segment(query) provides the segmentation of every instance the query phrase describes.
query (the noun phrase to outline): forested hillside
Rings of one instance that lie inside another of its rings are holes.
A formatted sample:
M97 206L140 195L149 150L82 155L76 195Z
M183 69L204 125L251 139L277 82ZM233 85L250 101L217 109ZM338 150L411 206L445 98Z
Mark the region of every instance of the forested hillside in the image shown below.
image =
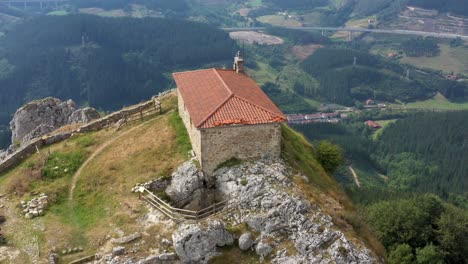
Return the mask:
M437 91L439 91L449 96L453 94L453 98L463 97L467 88L466 84L447 81L440 77L434 76L420 76L413 74L410 79L406 78L407 67L398 63L361 51L334 47L320 49L311 56L302 62L302 68L308 73L320 82L320 89L308 90L301 89L302 95L314 98L320 98L323 100L348 105L352 105L357 101L364 101L369 98L384 101L390 101L400 100L405 102L429 98Z
M18 25L10 31L0 40L0 94L0 125L9 122L12 113L23 103L38 98L53 96L63 99L71 98L80 104L87 104L104 110L113 109L145 99L170 87L171 83L168 74L177 69L198 67L204 64L230 60L235 51L235 44L229 37L227 33L205 24L177 20L148 18L143 19L121 18L107 18L85 15L72 15L64 17L45 16L30 20Z
M468 180L468 163L466 159L468 155L468 124L466 120L468 112L463 111L459 112L433 113L422 113L410 116L388 126L380 136L377 145L377 150L374 154L376 158L391 176L389 184L400 190L409 190L421 192L433 192L445 196L450 193L467 194Z

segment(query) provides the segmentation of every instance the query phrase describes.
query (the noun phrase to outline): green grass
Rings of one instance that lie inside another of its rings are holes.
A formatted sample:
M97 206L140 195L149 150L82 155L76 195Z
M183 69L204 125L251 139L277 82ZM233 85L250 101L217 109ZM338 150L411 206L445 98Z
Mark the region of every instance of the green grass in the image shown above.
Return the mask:
M263 23L272 24L270 25L277 26L297 27L300 27L302 24L298 21L294 19L290 18L286 18L282 15L266 15L264 16L258 17L257 20Z
M468 102L451 102L441 94L439 92L434 98L423 101L416 102L410 103L407 104L406 107L412 109L428 109L449 110L468 110Z
M66 153L62 152L54 152L49 156L45 165L43 169L43 177L47 180L53 180L62 177L69 177L73 175L78 169L85 160L85 156L83 150L76 150L71 152Z
M262 4L262 0L251 0L247 2L247 5L250 7L254 8L261 7L263 3Z
M278 71L266 63L258 61L256 61L257 63L258 68L255 70L248 70L249 75L254 79L259 86L261 86L267 82L271 82L275 80L277 75L278 75Z
M439 44L441 50L440 55L433 57L404 57L401 61L417 67L424 68L429 68L442 71L446 73L450 73L453 72L457 74L468 74L468 48L463 47L459 47L453 48L446 44Z
M175 130L177 139L176 138L177 144L177 148L180 153L185 155L186 153L192 149L191 142L188 133L182 120L179 115L178 111L174 111L171 115L169 121L170 126Z
M70 14L65 10L55 10L57 11L53 11L46 14L49 15L51 15L62 16Z
M384 130L388 125L397 121L397 119L392 119L388 120L378 120L374 121L376 122L382 126L382 128L375 131L372 137L373 140L377 140L379 136L383 133Z
M316 159L313 146L304 138L304 136L295 131L286 125L282 125L282 150L283 158L288 161L289 164L299 171L306 174L312 181L316 185L323 190L335 190L336 192L337 185L336 181L329 176L321 166Z

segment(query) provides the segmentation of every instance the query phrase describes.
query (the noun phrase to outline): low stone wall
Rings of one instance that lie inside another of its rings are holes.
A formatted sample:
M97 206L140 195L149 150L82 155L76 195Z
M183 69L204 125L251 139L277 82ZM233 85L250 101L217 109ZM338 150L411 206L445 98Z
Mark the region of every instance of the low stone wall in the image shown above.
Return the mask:
M102 118L95 120L91 121L90 123L86 124L79 128L77 132L82 133L90 132L99 130L109 126L117 122L122 119L127 118L135 114L141 114L149 109L154 108L160 111L161 107L160 102L155 99L151 100L131 107L125 108L119 111L110 114Z
M73 132L66 132L58 134L49 136L45 136L41 138L36 138L31 141L26 145L22 147L9 156L3 161L0 164L0 173L1 173L15 166L20 163L26 158L30 155L34 153L43 146L49 145L70 138Z
M22 162L26 158L30 155L36 152L38 148L56 143L68 139L75 133L83 133L100 130L116 123L120 120L136 114L141 114L149 110L156 109L157 111L161 111L161 105L158 99L171 93L175 90L169 90L154 96L151 100L132 106L128 107L86 124L75 130L52 135L39 138L33 139L0 162L0 173L2 173Z

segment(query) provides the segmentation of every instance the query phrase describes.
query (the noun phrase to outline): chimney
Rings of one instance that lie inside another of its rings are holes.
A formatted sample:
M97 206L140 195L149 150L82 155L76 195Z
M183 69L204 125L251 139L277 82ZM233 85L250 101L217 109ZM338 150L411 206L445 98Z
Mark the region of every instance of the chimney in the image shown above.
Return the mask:
M243 67L244 60L240 53L240 51L239 50L234 58L234 63L233 68L238 74L240 73L244 73L244 65Z

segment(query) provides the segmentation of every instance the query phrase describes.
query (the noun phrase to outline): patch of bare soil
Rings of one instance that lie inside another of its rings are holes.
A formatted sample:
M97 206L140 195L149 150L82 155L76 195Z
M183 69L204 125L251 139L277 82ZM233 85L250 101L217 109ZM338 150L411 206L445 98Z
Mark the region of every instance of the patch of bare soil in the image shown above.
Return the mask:
M297 46L292 47L292 51L296 56L302 60L306 59L308 57L314 53L317 49L325 47L323 45L313 44L309 44L311 45Z
M242 8L240 9L236 12L240 14L239 15L243 17L247 17L251 10L250 8Z
M248 43L253 44L253 43L269 45L276 45L284 43L284 40L280 38L275 36L262 33L253 31L238 31L234 32L230 32L229 34L232 39L245 41Z

